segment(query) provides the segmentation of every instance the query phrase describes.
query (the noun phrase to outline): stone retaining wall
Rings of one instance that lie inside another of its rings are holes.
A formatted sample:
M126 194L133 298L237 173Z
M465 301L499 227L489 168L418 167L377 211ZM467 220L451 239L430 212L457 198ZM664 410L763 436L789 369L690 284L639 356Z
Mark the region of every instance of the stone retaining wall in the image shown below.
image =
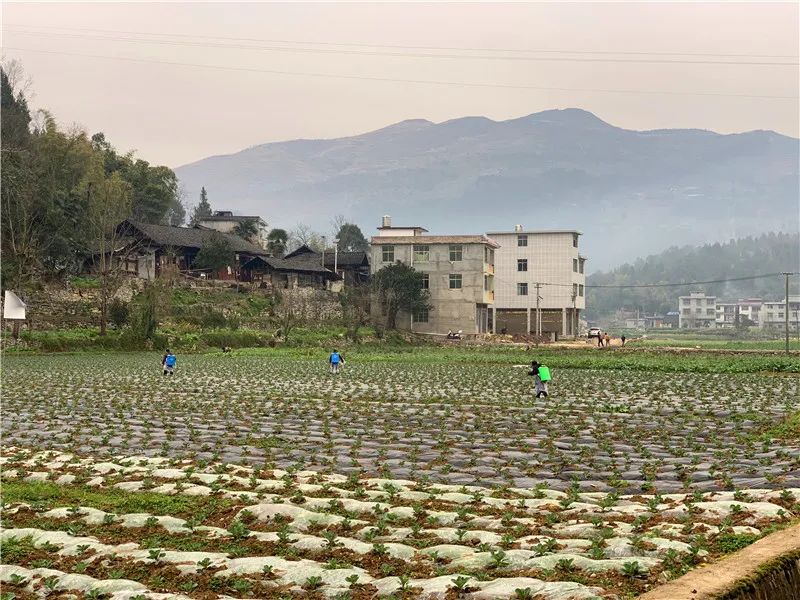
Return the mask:
M723 560L693 571L674 581L659 587L641 596L639 600L800 600L800 522L791 527L768 536Z

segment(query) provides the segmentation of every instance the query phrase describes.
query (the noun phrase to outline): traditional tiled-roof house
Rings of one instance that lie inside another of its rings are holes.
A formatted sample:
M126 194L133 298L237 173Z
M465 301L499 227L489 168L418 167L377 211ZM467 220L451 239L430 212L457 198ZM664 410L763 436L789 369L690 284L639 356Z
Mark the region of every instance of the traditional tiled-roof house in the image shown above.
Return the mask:
M193 262L201 248L215 236L220 236L228 243L235 258L234 263L215 273L205 272L206 276L216 279L236 279L242 265L257 256L262 256L267 253L260 247L237 236L208 229L166 226L135 221L129 219L118 225L118 233L126 237L136 249L135 258L132 253L127 260L137 263L126 270L143 278L150 279L157 277L164 268L175 268L182 272L193 271Z

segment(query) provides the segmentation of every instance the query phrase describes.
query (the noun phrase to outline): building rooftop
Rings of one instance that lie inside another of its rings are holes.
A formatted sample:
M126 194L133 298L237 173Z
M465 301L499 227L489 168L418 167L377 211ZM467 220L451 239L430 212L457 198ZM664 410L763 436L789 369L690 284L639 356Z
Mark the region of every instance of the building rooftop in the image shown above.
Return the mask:
M198 217L198 222L208 221L212 222L223 221L237 221L237 222L254 220L263 222L262 218L258 216L230 215L220 215L216 214L211 216Z
M499 244L484 235L452 235L448 236L430 235L425 235L421 236L394 236L372 237L371 244L388 244L399 245L403 244L412 245L439 244L482 244L490 246L494 248L500 248Z
M577 230L512 230L510 231L499 231L487 232L488 236L497 235L508 235L531 234L574 234L583 235L581 231Z
M232 251L257 255L267 253L264 249L236 235L218 232L210 229L191 227L177 227L147 223L130 220L126 220L120 226L123 232L136 237L140 236L146 238L152 243L163 246L187 247L199 249L210 239L216 236L222 237L229 243Z
M394 229L399 230L409 230L409 229L427 232L430 231L425 228L420 226L394 226L388 225L390 226L383 226L376 228L379 230L390 230Z

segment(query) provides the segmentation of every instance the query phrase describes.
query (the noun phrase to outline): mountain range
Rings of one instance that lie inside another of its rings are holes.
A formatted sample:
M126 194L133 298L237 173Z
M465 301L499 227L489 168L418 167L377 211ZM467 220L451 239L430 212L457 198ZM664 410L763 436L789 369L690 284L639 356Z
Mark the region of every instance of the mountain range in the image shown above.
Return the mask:
M270 225L290 228L299 222L326 231L333 215L342 214L370 235L385 213L392 216L396 225L422 225L434 233L477 233L522 225L527 229L577 229L583 232L581 251L589 257L588 271L607 268L676 245L705 243L773 231L797 232L800 227L799 140L770 131L723 134L697 129L626 130L607 123L588 111L573 109L544 111L504 122L473 116L436 123L425 120L408 120L360 135L335 139L299 140L262 144L231 154L210 157L175 169L188 198L195 199L204 185L214 208L262 216Z

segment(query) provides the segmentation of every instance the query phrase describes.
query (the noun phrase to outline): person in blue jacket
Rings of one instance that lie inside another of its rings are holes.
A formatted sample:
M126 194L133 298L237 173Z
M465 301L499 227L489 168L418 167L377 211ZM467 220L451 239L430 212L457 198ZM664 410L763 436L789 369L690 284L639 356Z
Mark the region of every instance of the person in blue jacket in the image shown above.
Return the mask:
M168 348L162 358L162 363L163 375L165 376L169 374L171 376L173 375L177 360L175 356Z
M344 358L335 348L329 358L329 363L332 374L338 374L342 365L344 365Z

